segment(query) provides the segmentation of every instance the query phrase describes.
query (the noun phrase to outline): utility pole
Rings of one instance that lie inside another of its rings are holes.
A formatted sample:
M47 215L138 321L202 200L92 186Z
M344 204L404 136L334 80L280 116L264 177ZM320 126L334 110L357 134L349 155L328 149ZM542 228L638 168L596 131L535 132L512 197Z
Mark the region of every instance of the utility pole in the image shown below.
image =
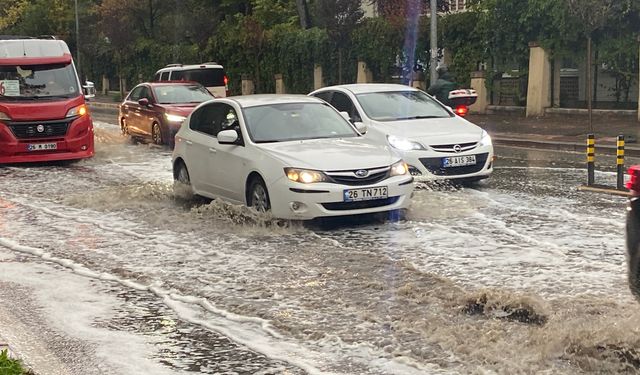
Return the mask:
M74 0L75 4L75 15L76 47L76 55L77 69L79 77L81 81L81 84L83 84L82 79L80 60L80 51L79 44L80 46L79 31L79 25L78 8L78 4L77 0Z
M436 69L438 61L437 33L437 0L430 0L430 42L431 46L430 61L430 84L432 84L438 79Z

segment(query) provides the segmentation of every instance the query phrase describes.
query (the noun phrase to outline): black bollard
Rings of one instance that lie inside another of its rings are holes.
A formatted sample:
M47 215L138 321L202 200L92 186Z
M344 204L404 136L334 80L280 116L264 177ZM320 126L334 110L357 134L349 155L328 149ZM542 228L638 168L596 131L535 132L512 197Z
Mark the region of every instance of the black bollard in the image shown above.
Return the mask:
M624 183L624 150L625 142L624 135L618 135L617 140L617 190L625 190Z
M595 158L595 134L588 134L587 145L587 163L588 181L587 186L592 186L594 183L594 172L595 166L594 162Z

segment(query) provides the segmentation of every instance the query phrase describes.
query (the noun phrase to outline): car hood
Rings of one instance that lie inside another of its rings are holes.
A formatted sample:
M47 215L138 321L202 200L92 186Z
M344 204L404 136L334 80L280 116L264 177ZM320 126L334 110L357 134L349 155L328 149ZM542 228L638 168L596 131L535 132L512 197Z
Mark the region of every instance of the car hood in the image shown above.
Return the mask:
M459 143L476 142L480 140L482 135L482 129L478 126L457 116L448 118L421 119L384 122L374 122L372 129L383 133L407 138L413 140L420 141L426 144L440 144Z
M372 168L386 166L397 161L401 158L387 146L376 141L360 137L351 138L321 139L259 144L256 146L282 162L286 166L301 168L306 168L327 171Z
M162 106L167 113L185 116L185 117L189 115L195 108L195 107L201 103L186 103L182 104L163 104Z

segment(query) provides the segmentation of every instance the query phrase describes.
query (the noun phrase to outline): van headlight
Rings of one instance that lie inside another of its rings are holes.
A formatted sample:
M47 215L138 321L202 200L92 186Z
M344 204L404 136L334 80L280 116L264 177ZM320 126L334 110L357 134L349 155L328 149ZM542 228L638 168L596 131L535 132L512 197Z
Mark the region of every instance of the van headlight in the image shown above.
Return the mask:
M87 105L83 104L70 109L69 109L66 115L67 118L72 117L79 116L83 116L88 113Z
M393 176L399 176L408 174L409 168L407 164L403 161L402 160L398 162L397 162L391 166L390 175Z
M170 122L177 122L182 123L186 118L187 117L183 116L171 114L166 113L165 116L166 119Z
M405 138L392 135L387 135L387 139L390 145L395 148L402 151L419 150L424 150L425 148L423 145L417 142L409 140Z
M481 139L479 143L480 146L488 146L492 145L492 140L489 134L484 130L482 130L481 137Z
M11 119L7 114L1 111L0 112L0 120L5 120L10 121Z
M308 183L325 182L330 180L324 173L320 171L303 169L295 168L284 168L284 171L288 179L295 182L304 183Z

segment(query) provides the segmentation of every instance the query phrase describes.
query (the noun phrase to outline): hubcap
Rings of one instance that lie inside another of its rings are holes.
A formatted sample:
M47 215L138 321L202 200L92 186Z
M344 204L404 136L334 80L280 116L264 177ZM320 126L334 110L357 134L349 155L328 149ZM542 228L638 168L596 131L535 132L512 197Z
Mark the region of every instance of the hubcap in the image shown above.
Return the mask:
M266 191L262 185L258 184L259 185L255 185L252 195L252 205L257 211L262 212L266 212L269 208L268 200Z

